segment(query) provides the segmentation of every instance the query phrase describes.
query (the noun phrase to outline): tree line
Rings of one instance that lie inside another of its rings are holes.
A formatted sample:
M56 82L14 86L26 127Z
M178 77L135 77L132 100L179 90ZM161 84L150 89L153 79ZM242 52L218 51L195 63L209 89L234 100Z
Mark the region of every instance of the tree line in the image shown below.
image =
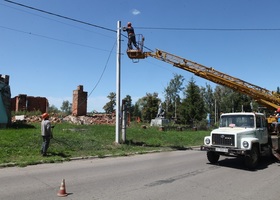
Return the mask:
M135 104L132 104L132 100L130 95L126 95L126 97L122 100L125 101L132 120L138 118L145 122L149 122L156 117L160 102L165 114L165 118L175 123L187 125L194 127L210 125L215 125L218 121L221 113L232 112L242 112L261 111L262 107L249 96L220 85L216 85L214 89L207 82L205 86L198 86L192 76L186 84L183 76L175 73L174 76L164 89L163 94L165 99L161 100L157 92L152 93L148 93L143 97L137 100ZM107 114L115 111L116 101L116 94L112 92L107 96L109 100L103 108ZM279 93L279 86L276 91Z
M210 84L206 83L205 86L198 86L192 76L186 83L185 79L182 75L174 74L172 78L164 89L163 93L164 99L160 99L157 92L152 93L148 93L143 97L139 99L133 105L131 95L126 95L122 101L125 105L129 114L131 120L141 119L144 122L149 122L157 116L159 106L160 102L164 111L164 117L174 123L198 127L198 126L215 125L218 121L221 113L232 112L244 112L259 111L262 107L249 96L220 85L216 85L213 89ZM115 112L116 102L116 92L112 92L107 96L108 102L103 107L104 111L109 114ZM63 101L61 108L62 111L69 114L71 113L71 104L67 101ZM280 93L278 86L277 88L277 93Z

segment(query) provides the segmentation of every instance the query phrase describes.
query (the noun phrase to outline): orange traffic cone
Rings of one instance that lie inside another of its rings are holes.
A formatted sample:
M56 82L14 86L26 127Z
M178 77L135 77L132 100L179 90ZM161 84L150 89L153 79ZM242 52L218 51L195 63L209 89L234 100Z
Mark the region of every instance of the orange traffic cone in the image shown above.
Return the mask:
M66 192L65 181L65 179L62 179L62 180L59 192L58 191L57 196L62 197L64 197L68 195Z

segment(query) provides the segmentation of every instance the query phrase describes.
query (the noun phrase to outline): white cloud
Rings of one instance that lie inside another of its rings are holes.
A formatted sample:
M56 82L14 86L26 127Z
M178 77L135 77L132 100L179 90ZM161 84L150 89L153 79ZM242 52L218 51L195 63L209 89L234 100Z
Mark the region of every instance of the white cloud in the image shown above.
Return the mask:
M138 10L136 9L133 9L132 12L133 15L138 15L142 13Z

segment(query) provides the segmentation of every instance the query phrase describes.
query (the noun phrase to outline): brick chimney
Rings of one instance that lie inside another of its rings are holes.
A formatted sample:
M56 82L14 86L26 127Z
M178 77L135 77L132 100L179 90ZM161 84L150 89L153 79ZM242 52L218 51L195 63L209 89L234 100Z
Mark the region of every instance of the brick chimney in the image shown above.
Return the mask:
M79 85L76 90L73 91L73 95L72 110L72 115L77 116L82 116L87 114L87 92L84 92L83 90L83 86L81 85Z

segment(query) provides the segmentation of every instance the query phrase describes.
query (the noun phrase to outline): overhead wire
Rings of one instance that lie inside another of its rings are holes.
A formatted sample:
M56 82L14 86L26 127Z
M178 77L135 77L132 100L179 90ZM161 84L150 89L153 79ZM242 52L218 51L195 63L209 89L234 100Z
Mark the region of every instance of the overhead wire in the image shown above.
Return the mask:
M145 30L157 30L174 31L280 31L280 28L188 28L164 27L136 27L134 28ZM151 51L154 51L149 48L145 46L143 46L147 49Z
M38 11L44 13L58 17L66 19L72 21L76 22L90 26L91 26L105 30L113 32L117 32L116 30L110 29L103 26L101 26L94 24L86 22L72 18L58 14L57 14L47 11L33 7L25 5L25 4L18 3L13 1L7 0L3 0L5 1L9 3L10 3L20 6L30 9Z
M177 31L280 31L280 28L187 28L169 27L134 27L138 29L149 30L158 30ZM4 1L20 6L34 10L51 15L62 18L79 23L91 26L105 30L116 33L118 31L102 26L83 21L72 18L58 14L47 11L33 7L29 6L9 0L4 0ZM150 51L154 51L146 46L144 46L144 48L149 50ZM121 34L125 37L127 37L123 35L124 34Z
M102 78L104 74L106 69L107 69L108 63L112 54L113 50L114 49L116 45L116 40L112 47L108 57L106 63L100 76L97 82L87 97L87 99L88 101L88 99L91 95L93 92L97 87L101 81ZM79 104L78 105L76 109L82 105L86 102L86 100L83 101Z
M280 31L280 28L187 28L169 27L134 27L138 29L155 30L162 30L181 31ZM4 1L20 6L28 8L34 10L51 15L62 18L72 21L91 26L116 33L117 31L113 29L108 28L103 26L98 25L83 21L72 18L58 14L47 11L33 7L29 6L9 0L4 0Z
M280 31L280 28L233 28L187 28L169 27L134 27L138 29L149 30L158 30L177 31ZM91 26L105 30L116 33L117 31L106 27L90 23L72 18L58 14L47 11L33 7L29 6L9 0L4 0L4 1L20 6L34 10L51 15L62 18L79 23ZM153 51L152 49L147 47L148 46L143 46L144 48L150 50L148 51ZM128 37L126 36L125 36L122 34L124 37Z
M99 84L101 80L108 65L108 63L109 61L114 48L115 48L116 44L116 40L110 52L105 65L101 74L101 75L96 84L89 94L89 97L96 88Z
M6 5L2 3L0 3L0 5L8 7L8 8L16 10L22 12L32 15L45 19L59 23L69 26L74 27L78 29L79 29L90 32L96 34L106 37L110 38L114 38L107 35L92 31L88 29L82 28L78 26L76 26L72 24L67 23L57 20L53 18L50 18L40 15L30 12L20 9L10 6Z
M151 30L159 30L176 31L280 31L280 28L185 28L167 27L134 27L138 29Z
M70 44L84 47L90 48L101 51L109 52L109 50L107 50L95 47L89 45L81 44L73 42L60 39L47 36L46 36L39 34L34 33L20 30L16 29L3 26L0 25L0 28L9 30L22 33L38 37L41 37L46 39L53 40L61 42Z

